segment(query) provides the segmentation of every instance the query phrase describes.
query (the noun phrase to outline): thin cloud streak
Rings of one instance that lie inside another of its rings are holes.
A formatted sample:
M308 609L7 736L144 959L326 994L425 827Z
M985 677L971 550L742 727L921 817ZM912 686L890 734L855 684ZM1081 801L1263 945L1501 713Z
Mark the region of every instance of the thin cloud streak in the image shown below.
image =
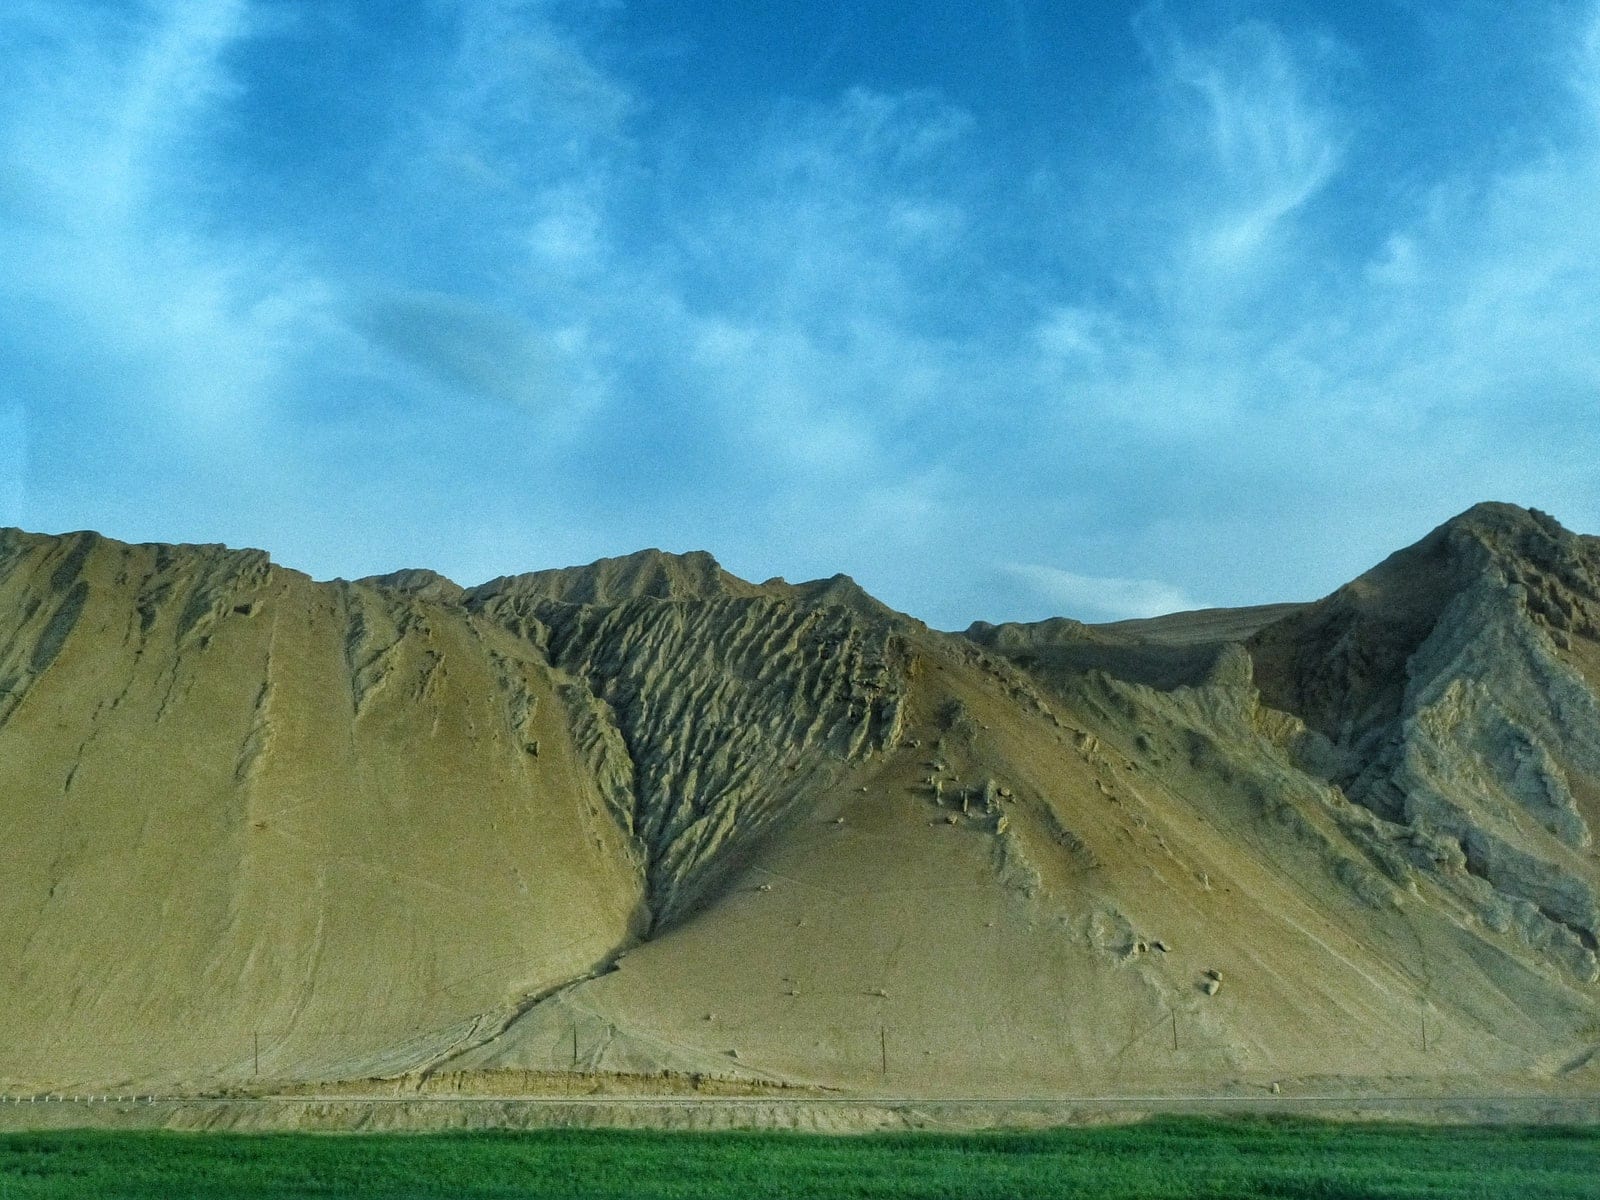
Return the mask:
M1045 565L1013 563L1003 565L1002 570L1034 591L1042 598L1060 607L1060 615L1096 622L1142 619L1207 607L1180 588L1157 580L1111 578L1080 574Z
M1269 247L1275 233L1296 212L1329 184L1340 164L1346 141L1328 99L1314 95L1315 79L1275 29L1261 22L1244 22L1214 44L1198 44L1185 36L1159 4L1143 12L1135 25L1158 73L1166 78L1177 94L1182 141L1208 147L1210 179L1187 179L1185 190L1215 215L1202 216L1182 268L1201 277L1245 270ZM1321 45L1314 47L1324 60L1337 57Z

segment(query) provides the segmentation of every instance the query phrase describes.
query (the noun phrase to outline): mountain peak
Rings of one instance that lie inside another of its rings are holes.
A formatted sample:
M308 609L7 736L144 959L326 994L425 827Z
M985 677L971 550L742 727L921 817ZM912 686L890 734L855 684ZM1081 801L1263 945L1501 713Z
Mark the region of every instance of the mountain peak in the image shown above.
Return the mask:
M400 593L425 600L449 602L459 601L465 593L465 589L440 573L427 568L406 568L384 574L365 577L354 581L360 584Z
M769 580L760 587L763 592L815 607L835 607L847 609L861 616L901 618L900 614L870 594L849 575L839 573L830 577L791 585L780 578Z
M1483 502L1475 505L1447 521L1430 535L1456 539L1470 538L1497 555L1536 555L1552 542L1577 542L1577 536L1566 529L1553 516L1540 510L1503 502Z
M1262 630L1250 642L1264 696L1271 705L1299 714L1309 725L1337 739L1394 717L1409 679L1407 663L1462 595L1476 588L1521 587L1522 605L1539 621L1559 631L1574 621L1589 628L1588 608L1600 601L1600 543L1572 534L1546 513L1507 503L1486 501L1464 511L1315 604Z
M603 558L584 566L546 570L497 578L468 591L468 600L479 601L512 594L534 597L577 605L614 605L641 598L664 600L701 600L727 596L752 596L760 593L757 587L724 570L710 553L700 550L677 554L651 548L620 557Z

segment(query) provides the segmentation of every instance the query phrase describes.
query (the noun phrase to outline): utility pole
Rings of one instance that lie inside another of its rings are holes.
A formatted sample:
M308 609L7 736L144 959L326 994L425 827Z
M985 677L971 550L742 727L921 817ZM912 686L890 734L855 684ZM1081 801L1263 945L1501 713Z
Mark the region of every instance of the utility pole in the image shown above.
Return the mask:
M1172 1042L1172 1049L1175 1053L1179 1048L1178 1033L1175 1009L1170 1011Z
M1425 1054L1428 1050L1428 1039L1426 1019L1426 1011L1425 1008L1420 1011L1421 1025L1422 1049Z
M254 1075L259 1077L259 1031L255 1031L253 1035L253 1049Z
M880 1024L880 1045L881 1067L881 1073L886 1079L887 1073L886 1027Z
M575 1074L578 1066L578 1030L575 1022L572 1029L572 1070Z

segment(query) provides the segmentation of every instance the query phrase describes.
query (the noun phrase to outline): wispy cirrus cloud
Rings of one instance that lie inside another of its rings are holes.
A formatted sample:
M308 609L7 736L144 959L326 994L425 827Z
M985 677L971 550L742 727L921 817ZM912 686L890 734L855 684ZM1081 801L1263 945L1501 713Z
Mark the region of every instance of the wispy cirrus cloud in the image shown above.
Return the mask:
M1173 107L1169 116L1175 136L1188 151L1177 158L1192 170L1180 191L1196 208L1188 215L1194 225L1182 269L1201 278L1245 269L1270 248L1274 237L1294 214L1327 186L1339 167L1350 135L1330 93L1343 64L1340 50L1323 39L1308 38L1298 52L1275 27L1259 20L1245 21L1209 42L1196 41L1179 27L1162 4L1143 10L1134 26Z
M1176 102L1168 117L1206 151L1197 176L1166 209L1146 191L1136 201L1164 213L1130 259L1137 267L1111 302L1069 299L1045 311L1034 330L1043 387L1064 397L1058 437L1097 437L1118 447L1131 467L1105 462L1101 478L1110 495L1153 494L1161 515L1123 544L1132 562L1159 563L1158 543L1220 550L1217 560L1247 574L1303 554L1306 535L1336 549L1347 575L1419 529L1419 502L1441 519L1486 494L1551 506L1579 525L1600 520L1600 504L1581 460L1591 450L1585 415L1596 412L1596 233L1572 218L1595 185L1593 139L1549 132L1536 156L1497 160L1491 173L1477 161L1426 179L1404 178L1373 202L1370 181L1350 175L1381 170L1380 133L1340 98L1357 52L1308 33L1295 42L1257 23L1197 42L1160 7L1140 17L1141 36ZM1264 559L1265 531L1308 531ZM1340 241L1337 226L1355 212L1365 233L1360 240ZM1564 24L1571 46L1584 46L1585 21ZM1552 61L1572 61L1566 50L1552 46ZM1242 252L1212 255L1219 244Z
M261 27L241 0L212 2L137 6L31 5L8 18L10 36L27 66L0 122L0 147L11 172L0 251L7 264L0 291L12 313L13 344L8 350L61 388L43 401L39 424L76 405L116 414L113 420L172 420L200 436L227 441L233 428L256 417L278 369L321 317L325 289L277 245L218 235L203 216L216 165L205 149L209 128L234 92L224 60Z

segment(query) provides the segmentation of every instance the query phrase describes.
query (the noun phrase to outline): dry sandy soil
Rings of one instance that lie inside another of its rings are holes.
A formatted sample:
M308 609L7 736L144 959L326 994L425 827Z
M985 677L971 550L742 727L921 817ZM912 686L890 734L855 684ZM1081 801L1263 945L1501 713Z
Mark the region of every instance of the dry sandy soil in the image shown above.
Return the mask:
M1125 1097L1341 1098L1408 1096L1439 1113L1580 1104L1600 1091L1600 859L1600 543L1519 508L1480 505L1322 601L1090 627L1064 620L940 633L883 607L848 580L747 584L702 555L643 554L462 589L429 572L319 584L251 552L0 532L0 1005L0 1093L189 1095L235 1089L302 1095L286 1110L238 1100L143 1116L198 1124L321 1122L316 1104L364 1125L599 1118L637 1105L529 1106L500 1096L596 1086L701 1097L699 1109L654 1105L651 1120L764 1120L774 1101L707 1095L776 1088L794 1125L863 1127L929 1113L1071 1113L1138 1111Z

